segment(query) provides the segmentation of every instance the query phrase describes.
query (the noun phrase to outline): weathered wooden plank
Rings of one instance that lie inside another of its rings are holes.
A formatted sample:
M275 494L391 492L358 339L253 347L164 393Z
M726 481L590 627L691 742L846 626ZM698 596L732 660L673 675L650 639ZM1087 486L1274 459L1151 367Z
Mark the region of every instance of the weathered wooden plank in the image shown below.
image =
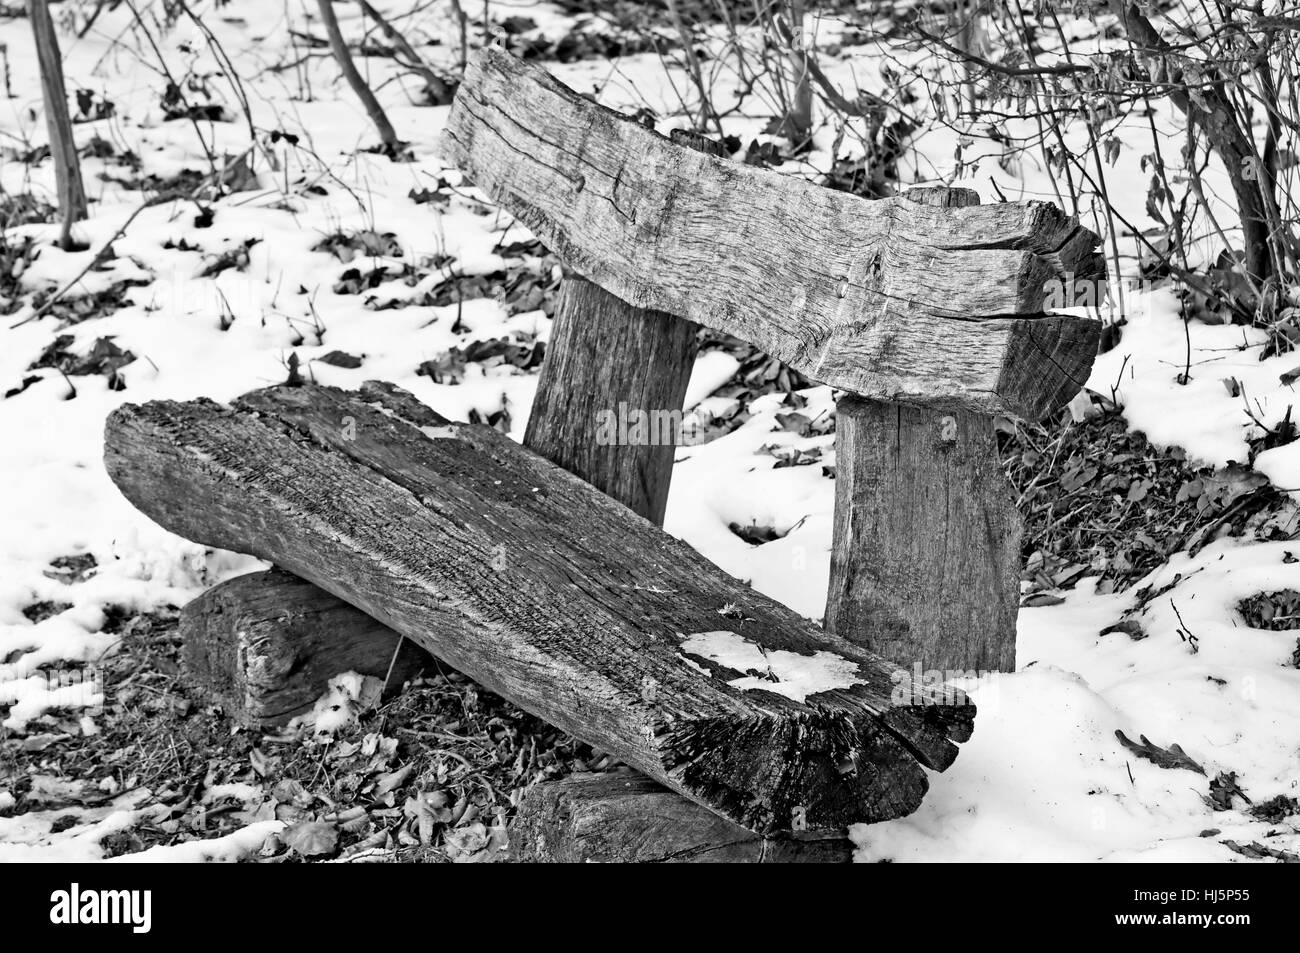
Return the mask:
M669 315L636 309L577 276L566 277L524 444L661 526L671 475L675 440L624 446L603 439L602 414L645 414L655 426L650 436L661 436L661 421L678 421L696 349L695 325ZM191 684L213 695L237 720L259 724L279 724L309 708L334 674L351 669L383 678L400 636L328 593L288 573L275 571L244 576L217 587L190 603L182 613L183 661ZM425 653L407 641L394 674L398 686Z
M333 676L349 671L386 680L391 693L432 661L424 650L358 610L308 582L279 569L236 577L210 589L183 607L178 628L182 637L181 669L188 682L217 700L232 718L245 724L279 725L310 709Z
M1019 585L1019 549L1022 521L999 461L992 417L957 411L948 413L847 397L837 403L835 525L825 622L827 629L916 672L1014 671Z
M943 770L970 732L975 710L961 699L939 706L904 672L751 590L626 508L488 428L449 424L403 391L369 384L359 396L321 387L273 388L244 396L233 410L205 401L124 406L110 415L105 438L107 469L129 500L162 525L208 545L255 553L324 588L410 638L513 702L742 825L765 832L787 829L799 813L814 830L902 815L916 808L927 786L923 765ZM750 675L719 647L763 657ZM801 689L796 673L821 672Z
M816 380L877 399L1039 417L1079 390L1093 362L1098 325L1088 318L1043 316L1047 281L1092 279L1103 273L1096 236L1051 205L1034 202L946 209L899 198L874 202L680 147L639 123L584 99L543 70L489 47L477 53L455 99L444 137L444 152L495 200L512 212L573 269L634 306L676 314L746 339ZM1021 363L1037 352L1028 374Z
M695 325L666 313L635 308L578 275L565 276L524 444L660 526L663 522L684 398L697 348ZM637 433L646 439L632 444L619 444L619 419L646 422Z
M521 863L844 863L852 860L853 845L845 837L793 834L778 838L763 837L736 825L631 771L603 774L571 775L561 780L539 784L524 793L509 833L509 860Z

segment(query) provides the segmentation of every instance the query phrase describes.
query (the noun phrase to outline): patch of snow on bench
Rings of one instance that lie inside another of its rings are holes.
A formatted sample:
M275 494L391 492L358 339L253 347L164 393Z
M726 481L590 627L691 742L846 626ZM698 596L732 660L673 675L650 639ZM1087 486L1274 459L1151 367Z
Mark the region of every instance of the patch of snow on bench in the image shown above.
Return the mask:
M743 672L754 670L771 673L776 680L750 675L728 681L729 686L745 691L761 689L779 694L801 703L810 695L838 689L846 689L861 682L857 663L831 652L819 651L809 656L782 650L768 651L749 639L730 631L711 631L685 636L680 646L681 653L707 659L721 666Z

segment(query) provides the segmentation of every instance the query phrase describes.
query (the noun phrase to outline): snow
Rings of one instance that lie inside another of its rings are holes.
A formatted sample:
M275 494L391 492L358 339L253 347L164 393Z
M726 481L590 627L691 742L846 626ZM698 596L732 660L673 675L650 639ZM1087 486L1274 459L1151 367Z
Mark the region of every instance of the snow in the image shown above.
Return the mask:
M1118 400L1132 429L1142 431L1156 447L1182 447L1195 461L1220 467L1234 461L1244 463L1249 459L1248 437L1260 433L1250 414L1269 425L1276 424L1296 400L1292 387L1280 384L1280 375L1300 363L1295 353L1259 360L1267 334L1259 329L1191 322L1185 329L1174 293L1164 287L1131 291L1130 317L1119 346L1098 358L1087 386L1090 390ZM1257 466L1280 486L1300 486L1300 469L1290 469L1290 484L1283 458L1275 458L1273 466ZM1236 380L1239 392L1235 397L1224 379ZM1190 362L1190 380L1185 385L1179 382ZM1191 339L1190 361L1184 331Z
M725 667L744 672L755 670L761 673L730 680L727 684L742 691L761 690L773 692L799 702L816 693L848 688L861 682L857 663L831 652L819 651L809 656L782 650L766 651L756 643L731 631L711 631L687 635L680 644L680 652L709 660Z
M1161 769L1125 755L1112 736L1116 724L1123 724L1122 713L1078 675L1054 667L1036 666L1013 675L994 678L998 704L991 718L982 707L977 717L977 730L949 771L931 778L931 790L917 812L907 819L852 829L858 860L1056 862L1129 859L1190 860L1224 859L1225 849L1196 835L1209 824L1194 788L1199 777ZM976 706L983 706L985 691L977 687L972 693Z
M105 629L105 606L143 610L182 604L216 582L263 566L251 557L205 549L162 530L124 501L101 467L103 419L125 401L206 397L220 401L285 378L290 352L314 380L350 389L369 379L392 380L454 422L509 407L511 437L523 437L537 376L509 367L469 367L463 384L434 384L417 366L471 340L522 333L547 341L551 323L540 311L514 314L496 299L375 310L365 302L413 301L436 277L410 287L396 278L401 265L446 254L459 275L482 274L506 266L498 248L529 236L443 166L434 148L448 110L411 105L387 60L365 61L401 137L410 140L417 161L399 164L356 149L375 141L364 114L325 57L283 74L266 68L293 57L283 19L252 0L231 0L208 23L239 66L257 126L301 135L302 146L270 145L278 170L259 152L259 188L216 202L211 227L197 228L195 205L177 200L143 211L116 237L142 199L111 180L127 171L109 159L84 160L92 217L76 227L88 250L65 253L49 244L54 226L23 226L42 248L22 278L27 290L63 287L111 240L116 256L80 278L76 293L96 293L130 277L150 282L128 290L126 308L62 329L80 355L106 335L138 357L120 371L126 391L110 391L103 376L64 377L55 370L26 371L56 334L51 317L28 322L30 303L0 323L0 393L35 373L41 380L0 404L0 723L18 733L52 707L96 709L103 695L57 682L60 670L93 666L119 646ZM1300 565L1286 561L1287 544L1218 542L1157 569L1142 585L1177 584L1139 615L1148 638L1097 634L1133 604L1134 592L1100 596L1085 579L1057 606L1021 610L1017 672L961 681L979 707L974 736L912 817L854 829L860 860L1234 860L1224 838L1300 849L1297 832L1205 804L1207 777L1185 770L1163 770L1120 746L1115 731L1180 746L1208 772L1234 771L1254 801L1300 792L1300 671L1286 664L1297 634L1247 629L1235 603L1255 592L1300 587ZM712 443L679 448L665 526L722 568L810 618L821 618L827 588L834 493L832 436L802 438L779 428L775 414L790 411L775 394L754 402L748 422ZM1300 364L1296 353L1260 360L1263 332L1183 321L1168 287L1128 287L1120 346L1099 358L1088 387L1119 402L1130 426L1209 465L1248 461L1251 439L1283 418L1296 398L1280 376ZM207 168L191 123L161 121L156 74L113 42L129 23L129 9L105 10L87 38L64 42L69 87L94 89L117 104L115 118L76 125L83 146L96 133L138 153L144 175ZM81 813L76 827L51 834L59 810L8 817L14 792L0 789L0 862L102 860L102 839L137 822L131 799ZM854 683L856 667L835 655L762 654L743 635L713 632L689 634L682 650L740 671L773 671L778 682L747 675L731 684L796 697ZM675 111L685 78L649 55L548 66L569 84L613 106ZM975 188L985 199L1056 198L1052 180L1031 158L1005 162L997 146L981 140L965 148L960 184ZM44 138L34 57L25 20L4 25L15 99L0 103L0 133L39 144ZM265 821L218 839L152 848L122 861L233 861L252 854L282 825ZM924 55L875 40L823 61L832 82L883 91L882 65ZM955 171L959 134L941 125L925 130L900 164L905 181L933 181ZM1111 192L1141 210L1148 176L1139 167L1149 134L1142 119L1116 132L1126 146L1107 176ZM685 404L699 416L723 415L729 400L711 395L738 368L734 356L706 350L692 373ZM353 676L343 676L309 721L326 735L352 717L366 690ZM314 246L339 230L392 233L394 248L342 262ZM1300 442L1262 452L1253 465L1277 486L1300 494ZM4 162L2 189L53 197L53 165ZM249 146L245 123L200 124L215 153L239 154ZM332 291L348 268L381 268L390 278L361 296ZM807 175L830 167L833 130L821 129L811 155L781 172ZM72 583L46 575L51 559L92 554L95 573ZM446 39L430 55L454 55L445 4L435 4L419 27ZM252 239L246 268L199 278L205 264ZM552 4L531 4L527 11L549 36L563 34L569 19ZM415 204L409 192L436 185L441 175L454 186L448 207ZM771 446L821 452L820 464L776 468ZM728 525L772 527L785 536L758 547L740 539ZM168 56L184 41L202 53L206 41L184 20L165 39ZM802 391L809 418L834 410L829 387ZM1066 28L1086 46L1106 43L1096 26L1066 19ZM356 370L315 361L334 349L364 358ZM70 606L35 624L22 611L38 601ZM736 114L727 130L752 137L766 119ZM1154 119L1178 150L1178 120L1162 105ZM300 28L311 5L293 3L281 15ZM339 7L345 32L360 31L359 10ZM1206 192L1231 194L1212 163ZM1192 256L1215 254L1213 236L1198 236ZM830 17L813 25L823 43L839 29ZM718 106L725 112L735 97L724 74ZM250 794L236 785L210 789L207 797ZM1086 194L1080 206L1086 225L1098 220ZM1231 208L1219 202L1215 218L1231 226Z
M777 395L766 395L751 403L752 418L732 433L708 444L678 448L665 521L665 530L684 539L721 568L804 615L819 619L823 613L830 568L830 538L833 525L834 485L816 464L775 469L776 458L759 450L770 445L823 449L822 466L834 465L833 435L802 438L779 429L774 416L791 408L781 406ZM731 532L730 524L771 526L788 534L757 548ZM809 402L800 412L811 419L833 411L832 390L824 386L799 392Z
M684 410L691 410L726 382L739 367L739 361L733 356L721 351L706 351L701 353L696 361L689 379L684 401Z
M38 862L43 863L70 863L98 861L104 859L104 852L100 842L109 835L132 828L140 815L134 808L142 801L142 791L120 795L107 806L79 810L76 825L58 834L51 833L54 822L66 818L71 812L67 808L45 811L34 811L12 818L0 817L0 863Z
M1231 771L1250 782L1246 790L1254 802L1300 794L1300 671L1282 664L1296 644L1295 633L1248 629L1238 616L1235 605L1248 594L1287 587L1300 588L1300 565L1284 562L1288 543L1240 544L1225 540L1211 544L1193 558L1180 554L1143 581L1160 589L1181 574L1181 581L1138 616L1148 637L1136 642L1123 633L1097 635L1133 603L1135 594L1097 595L1086 579L1058 606L1021 609L1017 644L1018 672L956 682L970 693L978 709L975 733L948 772L930 775L931 791L916 814L905 819L853 829L860 860L1109 861L1192 861L1233 859L1220 840L1258 840L1278 827L1255 820L1241 810L1213 811L1201 800L1208 779L1188 770L1164 770L1120 747L1113 734L1118 729L1134 740L1141 733L1163 747L1177 743L1212 776ZM1294 851L1300 838L1286 829L1268 844ZM1196 651L1177 634L1180 628L1197 636ZM1202 838L1209 828L1223 833Z
M355 672L346 672L329 679L327 690L315 701L312 711L291 721L289 731L305 730L318 739L329 739L347 726L356 722L358 714L376 702L382 689L382 681L371 676L364 676Z
M271 835L278 833L286 826L280 821L260 821L221 837L196 840L169 845L158 845L142 851L113 858L111 862L120 863L236 863L257 852Z

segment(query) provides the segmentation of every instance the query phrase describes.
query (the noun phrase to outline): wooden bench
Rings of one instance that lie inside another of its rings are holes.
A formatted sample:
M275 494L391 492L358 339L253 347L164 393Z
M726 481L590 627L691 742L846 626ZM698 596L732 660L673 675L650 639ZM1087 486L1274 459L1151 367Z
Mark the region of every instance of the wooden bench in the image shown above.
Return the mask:
M525 859L844 860L843 827L911 812L926 790L925 768L944 770L970 732L975 711L958 692L938 692L910 670L1013 670L1020 522L996 456L993 414L1038 417L1071 399L1088 375L1099 332L1095 321L1043 313L1050 284L1101 277L1096 236L1043 202L978 206L973 192L927 189L874 203L733 162L667 139L572 92L546 73L491 48L478 53L457 96L446 132L447 153L489 195L527 224L568 269L523 448L485 428L450 423L393 386L369 383L360 393L292 386L253 392L226 408L204 401L123 406L107 423L105 463L124 494L152 518L192 540L266 557L285 570L220 585L184 609L187 669L251 722L277 721L308 706L335 665L382 676L412 672L420 659L399 653L400 634L523 707L622 759L652 781L572 779L543 786L523 803L513 853ZM807 375L845 391L839 403L832 575L824 630L739 583L660 530L675 448L596 440L602 411L679 412L695 353L696 323L748 339ZM653 843L668 825L680 834L671 847ZM760 668L735 667L748 653L768 661Z

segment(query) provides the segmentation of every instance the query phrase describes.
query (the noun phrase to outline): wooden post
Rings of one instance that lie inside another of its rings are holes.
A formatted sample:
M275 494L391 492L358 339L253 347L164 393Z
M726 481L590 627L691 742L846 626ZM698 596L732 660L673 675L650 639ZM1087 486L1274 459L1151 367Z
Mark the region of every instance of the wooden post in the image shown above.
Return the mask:
M238 722L265 726L282 724L310 709L332 677L348 670L386 680L387 692L394 692L432 661L423 649L337 598L286 572L275 570L236 577L209 590L185 606L180 618L182 672L190 683L202 688Z
M976 411L935 409L846 396L837 405L836 502L831 574L825 620L827 629L914 671L1014 671L1022 521L999 461L993 417ZM979 203L973 191L932 188L910 190L905 199L948 208Z
M747 831L636 773L620 771L599 774L578 774L532 787L522 797L509 838L509 859L515 863L844 863L852 860L853 845L843 836L803 835L769 838Z
M1011 489L999 463L992 417L964 411L945 412L845 397L837 405L836 503L830 582L825 621L827 629L909 669L1014 671L1021 521Z
M579 276L565 277L524 441L525 445L656 524L662 526L686 390L697 349L695 325L666 313L636 308Z
M28 0L28 9L35 40L50 147L55 166L60 211L64 220L59 245L66 250L73 247L72 224L87 216L87 203L68 106L61 55L56 33L47 0Z
M662 527L680 429L684 398L698 348L696 324L666 312L635 307L575 273L564 277L552 332L523 444ZM708 137L677 131L672 140L685 148L720 158L726 157L724 146Z

